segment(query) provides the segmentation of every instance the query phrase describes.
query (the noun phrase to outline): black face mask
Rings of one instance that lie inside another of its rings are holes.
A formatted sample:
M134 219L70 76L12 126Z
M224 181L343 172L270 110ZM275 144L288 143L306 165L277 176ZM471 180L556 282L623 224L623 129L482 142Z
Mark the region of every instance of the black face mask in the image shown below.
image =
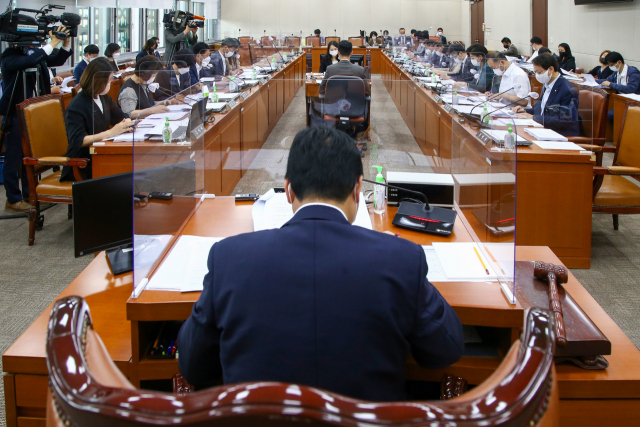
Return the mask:
M567 55L566 51L560 51L559 53L559 57L562 58L563 58Z
M604 65L607 65L607 63L605 59L607 57L601 57L600 59L600 63Z
M509 49L510 46L508 45L503 45L504 49Z

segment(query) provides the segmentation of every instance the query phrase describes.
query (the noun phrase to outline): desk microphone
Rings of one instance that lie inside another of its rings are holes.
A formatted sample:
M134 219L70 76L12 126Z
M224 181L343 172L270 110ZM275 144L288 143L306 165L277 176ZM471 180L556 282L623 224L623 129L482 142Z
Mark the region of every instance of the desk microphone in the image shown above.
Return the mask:
M263 45L261 41L258 43L257 43L261 48L265 56L265 58L267 61L268 63L268 56L269 56ZM270 71L268 72L272 72L275 71L270 65L269 67ZM260 67L264 70L266 70L266 68L264 67Z
M285 63L284 59L281 53L277 47L275 47L274 39L270 36L269 39L272 43L272 45L278 53L283 63Z
M517 90L521 88L521 85L517 84L512 87L502 92L495 95L496 96L501 95L511 90L516 89ZM469 114L472 115L475 108L482 105L487 102L489 101L485 100L473 106L473 107Z
M515 105L518 101L523 100L530 98L533 99L538 99L540 95L536 92L530 92L527 96L520 98L519 99L515 101L505 105L493 111L492 113L494 113L503 109L507 107Z

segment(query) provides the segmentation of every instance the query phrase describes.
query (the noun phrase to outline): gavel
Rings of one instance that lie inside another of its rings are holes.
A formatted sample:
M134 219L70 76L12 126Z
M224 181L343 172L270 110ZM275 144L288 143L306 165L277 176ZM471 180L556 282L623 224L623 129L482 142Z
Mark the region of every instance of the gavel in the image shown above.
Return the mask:
M558 284L568 283L568 274L567 269L563 266L557 266L553 264L536 261L534 264L534 275L536 278L549 283L549 308L553 311L555 319L556 335L556 342L560 345L565 345L567 341L562 309L561 303L559 297Z

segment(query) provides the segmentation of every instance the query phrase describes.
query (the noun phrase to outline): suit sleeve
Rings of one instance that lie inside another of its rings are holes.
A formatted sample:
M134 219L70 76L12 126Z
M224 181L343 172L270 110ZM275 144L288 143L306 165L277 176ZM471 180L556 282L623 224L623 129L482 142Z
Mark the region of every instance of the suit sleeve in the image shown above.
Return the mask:
M329 70L328 69L325 73L324 77L320 85L319 93L322 95L324 95L326 90L326 84L329 77L330 79L331 75L331 74Z
M194 65L189 68L190 82L190 84L193 85L197 84L199 81L197 69L198 68Z
M420 265L418 281L416 321L413 333L408 337L413 357L423 368L438 369L453 364L461 358L464 350L464 337L462 325L456 313L433 285L428 282L427 277L428 267L426 261L426 257L421 247L417 248Z
M63 66L67 60L72 54L70 50L68 51L64 49L59 49L55 55L49 55L46 59L48 67L54 67Z
M631 69L628 72L628 81L626 86L621 84L613 83L610 84L610 87L620 93L637 93L640 86L640 72L631 73Z
M81 76L82 76L84 70L82 69L81 68L79 63L74 69L73 76L74 76L75 84L79 84Z
M545 115L543 111L538 111L538 114L534 114L533 119L537 122L542 124L547 128L551 129L565 136L572 136L577 135L578 120L577 113L579 105L579 100L577 91L572 84L570 89L566 89L566 86L561 96L559 102L552 104L571 108L571 119L569 120L552 115ZM547 104L544 109L552 105Z
M185 322L181 328L178 337L178 348L180 353L179 362L179 371L191 385L204 386L211 384L222 376L222 370L220 360L220 339L221 331L217 328L213 297L213 271L216 245L214 244L209 254L208 263L208 272L204 279L203 290L198 300L194 305L191 315Z
M34 67L48 57L46 53L43 49L36 49L33 54L29 55L13 55L9 60L4 60L2 64L3 68L3 73L21 70Z
M605 79L596 79L596 82L599 83L603 83L604 81L608 81L613 84L615 84L617 81L617 72L612 72L612 74L608 77ZM611 87L613 86L612 84Z

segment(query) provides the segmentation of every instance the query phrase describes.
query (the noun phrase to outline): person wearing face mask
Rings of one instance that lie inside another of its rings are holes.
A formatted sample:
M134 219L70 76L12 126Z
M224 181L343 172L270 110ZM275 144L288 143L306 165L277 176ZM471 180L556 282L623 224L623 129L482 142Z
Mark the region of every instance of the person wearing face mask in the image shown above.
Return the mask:
M82 89L71 101L65 111L64 118L68 141L68 149L65 157L91 159L90 146L94 143L116 136L131 130L132 122L108 94L113 73L113 69L108 58L96 58L89 63L82 76L79 83ZM72 167L65 166L62 171L60 181L76 181ZM91 161L88 166L80 171L85 178L92 178Z
M405 47L410 47L412 44L412 37L405 34L405 29L400 27L399 31L399 35L395 40L395 44L396 46Z
M478 68L473 66L469 55L465 51L463 46L459 44L454 44L451 50L453 60L455 64L460 65L458 70L448 74L448 78L455 81L464 82L469 82L473 80ZM447 77L447 73L438 73L442 78Z
M219 50L211 56L212 75L217 76L227 76L231 73L227 66L227 62L226 58L232 57L235 53L235 49L239 47L239 45L235 39L230 38L226 38L221 42L221 46Z
M438 28L437 31L436 36L440 37L439 42L444 45L448 44L447 43L447 40L445 36L443 34L443 28Z
M180 50L175 54L171 63L162 71L157 75L156 80L159 85L155 95L156 100L164 100L192 86L190 72L190 67L196 64L195 56L190 48L186 48Z
M198 42L197 27L192 28L186 23L184 29L180 29L176 30L171 26L166 27L164 32L165 48L164 54L162 58L162 63L169 63L172 61L174 56L179 50L192 47Z
M441 64L443 56L442 50L443 51L444 46L440 43L436 43L433 47L433 51L430 58L426 61L431 64L432 64L433 68L442 68Z
M427 278L427 261L422 247L407 240L354 225L363 186L363 163L354 141L344 132L322 126L303 129L295 136L289 153L284 182L286 200L291 204L293 216L283 227L228 237L212 246L207 257L208 273L203 280L203 290L190 315L181 328L178 336L179 370L186 380L198 389L213 385L224 375L224 383L277 381L301 384L368 401L402 401L408 398L405 388L405 366L409 353L424 368L440 369L460 360L464 349L463 327L457 314Z
M162 59L160 54L158 50L160 46L159 44L160 40L158 37L153 37L150 39L154 40L155 44L155 51L153 52L157 59L160 60Z
M505 56L518 57L519 59L519 55L518 50L516 46L512 44L511 40L507 37L504 37L501 41L502 45L505 50L503 52Z
M98 46L92 44L85 47L84 52L84 58L76 66L73 73L76 84L80 82L81 77L88 64L94 59L98 57L99 53L99 49Z
M613 72L606 62L606 56L612 51L608 50L605 50L600 54L599 59L600 65L596 66L587 73L590 74L597 79L606 80Z
M602 87L607 87L616 90L617 93L630 94L640 94L640 71L635 67L625 64L624 59L620 53L614 51L608 54L605 59L613 73L606 79L596 79L596 82L600 83ZM609 121L613 123L613 108L609 112Z
M368 45L373 47L376 46L376 47L381 46L384 44L382 38L378 37L378 33L375 31L371 31L369 39L367 42Z
M546 128L551 129L567 137L579 135L579 119L578 115L579 103L578 92L573 84L568 81L560 74L557 60L553 55L543 54L533 59L533 64L536 80L543 84L542 92L539 100L535 103L533 108L514 107L513 112L521 113L541 124Z
M204 77L213 77L213 72L210 66L211 57L210 54L210 49L208 44L203 42L199 42L193 47L193 51L196 60L196 64L190 67L190 72L189 70L192 85L196 84Z
M543 47L541 38L536 36L533 36L530 41L533 52L533 53L530 57L527 62L532 63L533 59L539 55L539 49Z
M566 71L573 72L576 68L576 64L575 59L572 55L571 50L569 45L565 43L560 43L558 46L558 58L559 58L558 62L560 68Z
M328 43L327 48L326 54L324 56L321 60L319 71L321 73L326 72L327 68L332 65L338 63L340 59L338 49L338 42L333 40Z
M120 54L120 46L116 43L109 43L105 49L104 55L109 61L112 66L112 70L117 73L119 70L118 58Z
M420 31L418 32L417 33L417 41L415 51L415 55L420 57L424 57L426 52L426 40L423 35L424 34Z
M530 102L528 98L523 100L520 98L525 98L531 91L530 81L526 72L516 65L508 61L502 52L493 51L487 55L487 60L489 65L493 70L494 74L501 77L500 85L497 93L502 93L499 98L493 97L493 101L500 101L506 104L514 103L512 105L528 106Z
M149 38L145 43L142 50L137 54L136 58L136 62L140 60L142 58L148 55L152 55L155 56L155 52L157 48L157 43L154 38Z
M483 45L477 44L467 47L467 52L470 57L471 63L476 72L473 79L468 82L468 88L484 93L491 90L494 76L493 69L488 64L486 59L487 57L487 50Z
M154 55L147 55L136 62L134 75L123 84L118 95L118 104L124 113L129 115L133 119L140 119L152 114L165 112L169 109L161 104L156 105L150 86L154 83L157 74L163 69L162 65Z
M227 64L227 69L229 70L229 74L238 75L244 73L240 66L240 56L238 52L240 45L239 39L233 38L235 43L233 49L233 55L226 57Z
M383 37L382 37L385 43L391 43L393 42L393 38L389 35L389 31L388 30L384 30L383 33Z

